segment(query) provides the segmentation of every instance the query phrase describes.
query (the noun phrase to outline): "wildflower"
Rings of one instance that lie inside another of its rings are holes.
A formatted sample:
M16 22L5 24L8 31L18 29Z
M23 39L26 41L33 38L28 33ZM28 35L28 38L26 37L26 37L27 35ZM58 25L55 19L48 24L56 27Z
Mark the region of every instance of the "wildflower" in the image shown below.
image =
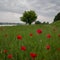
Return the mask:
M37 31L38 34L41 34L42 32L41 28L40 30L39 28Z
M19 34L17 37L18 40L21 40L22 38L21 34L20 36Z
M21 50L24 51L26 51L26 47L25 46L21 46Z
M30 32L30 36L33 36L32 32L31 34Z
M7 53L8 51L6 49L2 52Z
M30 55L32 58L38 57L37 56L37 54L31 52Z
M48 51L50 49L50 45L47 45L46 48Z
M9 54L8 57L10 59L12 59L12 54Z
M51 35L49 34L47 34L47 38L51 38Z

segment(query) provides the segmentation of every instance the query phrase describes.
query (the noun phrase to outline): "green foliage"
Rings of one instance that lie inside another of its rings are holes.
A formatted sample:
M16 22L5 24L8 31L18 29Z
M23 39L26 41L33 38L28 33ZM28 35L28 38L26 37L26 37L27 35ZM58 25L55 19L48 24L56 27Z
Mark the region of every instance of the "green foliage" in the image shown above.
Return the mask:
M54 21L54 22L60 20L60 12L55 16Z
M46 24L46 22L41 23L44 24Z
M49 24L49 22L44 22L41 24Z
M41 22L40 21L36 21L35 24L41 24Z
M60 26L60 19L59 21L53 22L52 25L59 26Z
M26 22L27 25L27 23L30 24L33 22L37 19L37 15L36 15L35 11L29 10L31 11L26 11L24 12L22 17L20 17L21 19L21 21Z

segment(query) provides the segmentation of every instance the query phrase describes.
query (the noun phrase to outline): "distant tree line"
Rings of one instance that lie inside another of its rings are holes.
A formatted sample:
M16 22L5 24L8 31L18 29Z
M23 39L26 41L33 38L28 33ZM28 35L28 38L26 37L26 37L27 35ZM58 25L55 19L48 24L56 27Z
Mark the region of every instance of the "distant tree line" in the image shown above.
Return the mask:
M24 12L22 17L20 17L21 21L26 22L26 24L32 25L30 24L33 22L35 22L35 24L41 24L41 22L40 21L36 21L37 17L37 13L36 15L35 11L31 10L30 11L26 11ZM60 12L55 16L54 21L55 22L59 20L60 20ZM47 23L43 22L43 24L49 24L47 21Z
M20 25L22 23L14 23L4 22L0 22L0 25Z
M49 24L49 22L45 22L41 23L40 21L36 21L35 24Z

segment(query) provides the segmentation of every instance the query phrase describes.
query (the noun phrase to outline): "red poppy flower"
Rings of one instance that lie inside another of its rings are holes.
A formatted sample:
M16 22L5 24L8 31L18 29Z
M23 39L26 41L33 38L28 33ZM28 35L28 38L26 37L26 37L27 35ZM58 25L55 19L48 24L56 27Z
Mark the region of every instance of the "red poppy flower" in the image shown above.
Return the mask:
M33 36L32 32L31 34L30 32L30 36Z
M51 35L49 34L47 34L47 38L51 38Z
M32 58L38 57L37 56L37 54L31 52L30 55Z
M42 32L41 28L40 30L39 28L37 31L38 34L41 34Z
M47 45L46 48L48 51L50 49L50 45Z
M10 59L12 59L12 54L9 54L8 57Z
M19 35L18 34L17 39L21 40L23 38L21 37L23 36Z
M6 49L2 52L7 53L8 51Z
M21 50L24 51L26 51L26 47L25 46L21 46Z
M58 37L60 37L60 34L58 34Z

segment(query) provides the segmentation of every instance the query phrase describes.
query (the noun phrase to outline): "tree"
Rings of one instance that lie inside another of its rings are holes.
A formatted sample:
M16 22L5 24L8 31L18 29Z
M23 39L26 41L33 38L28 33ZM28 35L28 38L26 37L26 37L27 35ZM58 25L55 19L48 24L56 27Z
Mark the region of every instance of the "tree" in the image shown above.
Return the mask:
M35 24L41 24L41 22L40 21L36 21Z
M55 16L54 21L56 21L60 20L60 12Z
M49 24L49 22L44 22L41 24Z
M37 15L36 15L35 11L31 10L30 11L26 11L24 12L22 17L20 17L21 19L21 21L26 22L26 25L27 23L30 24L36 20L37 19Z

